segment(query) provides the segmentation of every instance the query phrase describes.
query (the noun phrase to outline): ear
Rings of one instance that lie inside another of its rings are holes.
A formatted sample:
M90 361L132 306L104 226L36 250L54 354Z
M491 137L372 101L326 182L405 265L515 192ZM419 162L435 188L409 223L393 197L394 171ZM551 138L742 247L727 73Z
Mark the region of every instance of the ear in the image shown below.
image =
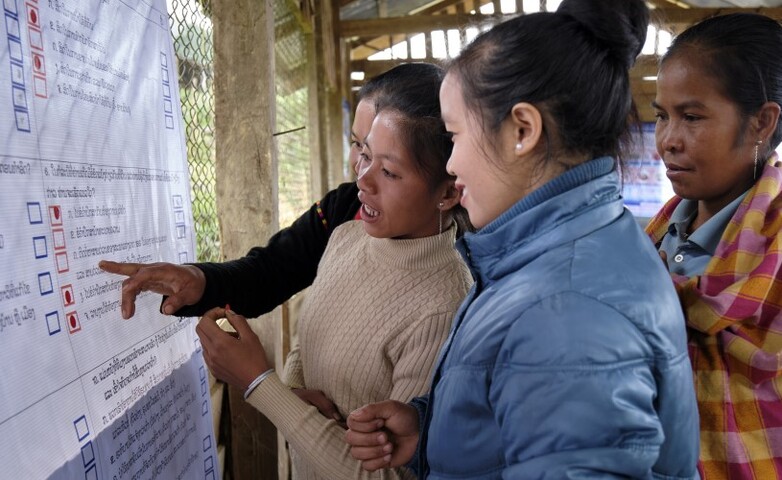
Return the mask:
M455 188L455 180L451 179L445 181L441 189L441 194L439 200L444 206L438 208L445 213L459 204L461 197L461 192Z
M762 140L763 144L767 145L769 140L775 131L779 121L781 107L778 103L769 101L764 104L755 115L753 118L753 125L757 138L752 140Z
M543 132L543 121L541 113L534 105L524 102L520 102L513 106L505 126L507 138L512 141L514 156L519 157L525 155L535 150L540 143Z

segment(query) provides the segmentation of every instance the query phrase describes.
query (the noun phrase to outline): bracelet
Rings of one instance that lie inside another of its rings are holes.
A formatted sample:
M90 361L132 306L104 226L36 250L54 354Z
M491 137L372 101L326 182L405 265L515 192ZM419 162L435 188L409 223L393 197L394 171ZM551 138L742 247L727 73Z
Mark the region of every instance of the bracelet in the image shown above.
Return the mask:
M251 382L247 388L244 394L244 399L246 400L255 388L262 382L270 375L275 372L274 368L271 368L266 371L262 373Z

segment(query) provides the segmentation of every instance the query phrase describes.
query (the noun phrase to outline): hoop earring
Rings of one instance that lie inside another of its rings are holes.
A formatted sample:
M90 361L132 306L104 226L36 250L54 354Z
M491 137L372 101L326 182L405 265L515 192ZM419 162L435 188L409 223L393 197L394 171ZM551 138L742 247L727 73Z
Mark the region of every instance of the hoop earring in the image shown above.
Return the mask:
M443 230L443 226L442 209L444 206L444 202L439 202L438 206L439 214L439 233L437 234L442 234Z
M755 144L754 151L754 160L753 179L754 181L757 177L758 168L759 154L759 146L762 144L762 140L758 140Z

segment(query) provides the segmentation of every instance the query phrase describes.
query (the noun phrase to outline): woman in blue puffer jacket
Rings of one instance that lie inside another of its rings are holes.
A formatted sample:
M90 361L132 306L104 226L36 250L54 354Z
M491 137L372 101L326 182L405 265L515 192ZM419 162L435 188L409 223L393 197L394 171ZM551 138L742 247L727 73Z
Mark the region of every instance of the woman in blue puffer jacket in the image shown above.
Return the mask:
M697 479L698 421L682 311L663 264L630 213L623 206L618 163L633 111L628 72L645 40L649 13L641 0L564 0L557 12L524 15L497 26L475 39L450 66L440 92L443 118L455 144L448 164L477 233L466 235L458 245L476 280L440 353L429 394L410 403L384 402L366 406L350 414L346 439L366 470L409 463L423 479L639 478Z

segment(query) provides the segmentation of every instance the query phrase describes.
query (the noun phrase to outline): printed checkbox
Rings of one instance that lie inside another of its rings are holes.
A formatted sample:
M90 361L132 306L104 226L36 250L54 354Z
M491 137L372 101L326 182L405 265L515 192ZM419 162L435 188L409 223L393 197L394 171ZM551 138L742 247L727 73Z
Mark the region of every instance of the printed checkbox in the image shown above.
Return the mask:
M215 480L215 475L214 470L212 470L205 473L205 480Z
M207 472L214 469L214 461L211 455L210 455L205 458L204 463L204 471Z
M182 264L187 263L188 261L188 256L187 252L179 252L179 263Z
M12 86L12 92L13 103L14 107L21 109L27 109L26 95L24 88L17 86Z
M83 414L73 422L78 440L81 441L85 439L89 434L89 428L88 423L86 418Z
M78 313L74 311L65 314L67 321L69 331L70 335L80 331L81 327L78 315Z
M175 210L175 224L178 225L184 225L185 223L185 215L183 210Z
M186 236L186 227L183 225L177 225L176 228L176 238L179 239L184 239Z
M17 14L18 13L17 9L16 2L15 0L4 0L4 7L5 11L13 14Z
M34 92L37 97L42 98L48 98L48 95L46 79L44 76L34 75L33 80Z
M168 65L167 59L167 55L163 52L160 53L161 62L161 66L163 67L167 67Z
M174 121L173 116L169 115L165 115L165 125L167 129L173 129L174 127Z
M9 48L9 52L11 60L15 61L21 64L23 61L22 48L20 40L18 40L8 37ZM12 79L18 83L23 83L23 79L13 75ZM18 66L21 68L21 65Z
M61 330L59 315L59 311L54 311L46 314L46 318L47 328L50 336L60 332Z
M93 446L91 441L89 441L81 447L81 454L83 462L84 467L88 467L92 463L94 462L95 458Z
M173 194L172 199L173 208L177 209L178 208L183 208L183 199L181 195L174 195Z
M46 272L38 274L38 278L39 290L41 295L45 295L49 294L53 292L53 285L50 273L49 272Z
M207 435L207 436L203 438L203 450L204 452L208 451L211 447L212 446L211 435Z
M62 226L62 208L58 205L52 205L48 207L49 212L50 226Z
M33 238L34 255L36 259L46 258L48 255L46 237L44 236L37 236Z
M57 268L57 273L65 273L69 271L67 252L59 252L55 254L55 261Z
M19 110L15 110L15 118L16 122L17 130L26 132L30 132L31 130L29 116L28 112Z
M201 388L201 392L202 396L205 396L207 393L207 385L205 381L202 381L200 384Z
M173 112L172 108L173 109L172 103L170 100L166 99L164 101L164 111L167 113L171 113Z
M163 94L164 98L171 98L171 92L170 87L171 86L163 84Z
M24 87L24 71L22 65L17 64L15 63L11 63L11 79L13 83L20 86L20 87ZM21 49L19 53L21 56Z
M43 223L40 203L36 202L27 202L27 206L28 218L30 224L39 224Z
M32 53L32 61L33 65L34 73L40 75L46 75L45 62L45 58L43 54L37 53Z
M88 468L85 472L85 480L98 480L97 468L96 464L93 464L92 466Z
M41 29L39 12L37 7L27 2L27 10L28 26L32 26Z
M67 307L75 304L75 298L72 285L70 284L61 287L63 306Z
M164 84L168 84L169 82L169 74L167 68L162 68L161 71L161 75L162 81Z
M66 242L63 228L52 228L54 250L60 250L66 248Z
M203 400L202 404L202 408L201 411L203 417L209 413L208 405L208 401L207 400Z
M206 379L206 373L205 368L204 366L200 366L199 369L199 379L202 381Z
M18 20L9 14L7 12L5 16L6 22L6 26L8 35L16 38L21 39L20 33L20 29Z
M28 26L28 31L30 43L30 47L39 51L43 51L43 40L42 36L41 31L31 26Z

